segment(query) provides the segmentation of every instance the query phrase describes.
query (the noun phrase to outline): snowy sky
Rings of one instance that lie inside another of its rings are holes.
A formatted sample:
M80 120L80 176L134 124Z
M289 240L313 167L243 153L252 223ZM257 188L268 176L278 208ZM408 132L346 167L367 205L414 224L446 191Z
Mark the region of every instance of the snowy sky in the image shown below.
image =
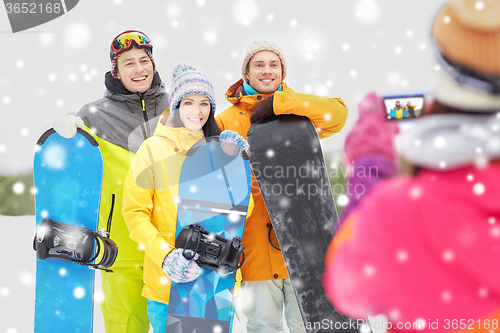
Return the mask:
M362 96L374 90L382 94L410 94L430 91L434 68L429 40L429 31L432 20L443 0L310 0L306 1L286 0L185 0L181 1L125 0L84 0L63 16L45 24L13 35L4 7L0 7L0 34L2 41L0 84L0 173L31 169L36 140L57 119L68 113L75 113L86 103L100 98L104 92L103 75L110 68L109 43L119 32L129 29L140 29L150 36L154 46L154 57L163 80L170 87L172 70L178 63L188 63L206 74L214 84L219 112L230 106L224 97L227 88L240 77L240 69L244 52L251 42L258 39L274 40L284 50L288 64L288 75L285 81L296 91L342 98L348 105L350 112L346 126L341 133L323 141L324 151L341 150L345 136L357 117L357 103Z

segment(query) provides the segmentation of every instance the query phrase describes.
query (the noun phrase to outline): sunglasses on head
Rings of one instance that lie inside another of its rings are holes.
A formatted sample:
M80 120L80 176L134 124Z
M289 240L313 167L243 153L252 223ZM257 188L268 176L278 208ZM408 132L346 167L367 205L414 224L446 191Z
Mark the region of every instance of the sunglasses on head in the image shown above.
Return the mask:
M143 33L139 31L134 30L130 30L122 33L117 36L113 41L111 45L111 49L113 54L117 54L123 51L127 50L131 47L133 41L139 47L145 47L152 48L149 37Z

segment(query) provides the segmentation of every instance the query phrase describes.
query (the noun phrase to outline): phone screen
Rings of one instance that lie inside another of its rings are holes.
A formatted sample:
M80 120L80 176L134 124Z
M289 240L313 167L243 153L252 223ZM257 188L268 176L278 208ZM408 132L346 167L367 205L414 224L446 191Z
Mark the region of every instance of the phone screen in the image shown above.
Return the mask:
M387 119L392 120L401 120L417 118L421 115L424 102L424 97L421 93L417 95L406 95L384 96L384 102L386 109L386 115Z

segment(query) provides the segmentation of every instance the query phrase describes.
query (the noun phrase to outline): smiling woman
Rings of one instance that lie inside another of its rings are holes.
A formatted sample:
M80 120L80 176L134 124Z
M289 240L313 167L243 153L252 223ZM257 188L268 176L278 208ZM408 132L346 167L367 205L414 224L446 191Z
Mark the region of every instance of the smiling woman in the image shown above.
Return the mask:
M192 131L195 130L199 130L206 124L211 109L210 102L209 98L202 94L192 94L183 98L180 103L179 110L179 115L180 119L186 128Z
M123 200L123 215L130 232L130 238L144 246L145 255L144 268L144 286L142 294L148 301L148 315L155 332L165 332L171 280L178 282L188 282L194 280L202 273L196 262L185 259L174 247L177 209L177 204L173 198L178 197L178 191L180 172L185 157L190 148L204 136L219 135L220 131L215 122L214 115L216 107L213 87L206 76L187 65L179 65L174 70L170 101L170 108L163 113L153 136L145 141L138 150L125 181ZM136 79L141 76L130 76Z

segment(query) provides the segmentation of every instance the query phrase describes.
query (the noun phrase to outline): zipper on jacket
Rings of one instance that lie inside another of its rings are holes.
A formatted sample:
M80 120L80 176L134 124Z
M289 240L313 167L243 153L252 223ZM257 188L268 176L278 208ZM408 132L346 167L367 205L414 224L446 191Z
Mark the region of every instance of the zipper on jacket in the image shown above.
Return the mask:
M140 97L140 101L142 108L143 118L145 122L147 137L151 137L151 130L149 124L149 118L148 118L146 106L144 98L144 93L140 94L142 93L137 92L136 94Z
M113 215L115 200L115 195L113 192L112 197L112 199L110 211L108 218L106 230L108 234L108 238L109 237L111 229L112 215Z

